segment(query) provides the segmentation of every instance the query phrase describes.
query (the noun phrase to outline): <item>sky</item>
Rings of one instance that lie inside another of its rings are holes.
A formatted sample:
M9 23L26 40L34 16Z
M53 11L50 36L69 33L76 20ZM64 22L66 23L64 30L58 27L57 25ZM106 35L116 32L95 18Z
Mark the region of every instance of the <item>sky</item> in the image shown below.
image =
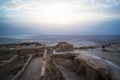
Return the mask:
M120 0L0 0L0 35L15 34L47 34L58 35L56 34L65 35L120 35Z

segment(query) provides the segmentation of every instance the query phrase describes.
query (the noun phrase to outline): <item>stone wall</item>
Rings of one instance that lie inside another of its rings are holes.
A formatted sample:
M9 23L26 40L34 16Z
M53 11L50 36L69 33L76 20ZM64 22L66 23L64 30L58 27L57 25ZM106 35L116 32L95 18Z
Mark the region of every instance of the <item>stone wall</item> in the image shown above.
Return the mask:
M21 49L19 53L21 55L34 54L42 54L44 50L44 48L33 48L29 49Z
M15 64L18 63L19 58L18 57L20 56L16 55L14 56L9 60L5 62L3 63L5 64L1 64L0 67L0 80L6 80L4 79L8 77L8 75L10 75L12 70L15 68Z
M55 47L56 51L60 52L67 51L72 51L73 49L73 45L66 42L62 42L58 43Z
M57 68L53 62L54 58L49 54L47 54L47 50L45 50L42 60L42 67L40 76L40 80L63 80L63 78L62 74L58 68Z
M114 80L116 79L112 79L112 73L111 75L110 70L108 66L104 64L99 61L95 60L97 59L90 58L86 56L75 54L71 53L68 53L64 54L56 54L52 56L56 59L58 58L58 59L62 58L65 60L62 62L62 66L64 65L64 67L65 67L69 70L75 73L75 74L80 76L82 78L79 80ZM67 66L69 65L67 64L71 64L70 63L66 63L64 64L64 62L68 60L68 59L72 61L72 65Z
M44 49L45 48L29 48L31 49L27 49L13 50L0 50L0 56L11 55L17 55L15 54L21 55L34 54L38 54L43 53Z
M109 69L106 65L101 63L98 61L92 60L82 56L77 56L79 57L75 57L74 62L73 71L77 73L75 74L82 75L83 79L86 80L111 80L111 75L109 71Z
M25 70L29 64L33 57L33 55L29 55L29 57L21 69L21 70L18 71L16 75L15 73L15 77L14 75L11 80L19 80L19 78L20 78L22 74Z
M17 54L17 50L0 50L0 56L9 55L13 55Z
M3 56L0 56L0 62L4 61L5 60L6 61L11 59L11 57L15 56L13 55L7 55Z

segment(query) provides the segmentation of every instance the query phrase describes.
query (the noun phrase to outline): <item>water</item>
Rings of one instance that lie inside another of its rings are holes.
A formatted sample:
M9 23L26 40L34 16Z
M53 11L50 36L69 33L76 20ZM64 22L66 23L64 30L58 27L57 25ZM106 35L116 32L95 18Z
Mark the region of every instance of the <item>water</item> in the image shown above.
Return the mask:
M111 43L116 42L114 43L119 42L120 42L120 36L118 35L10 35L6 36L0 36L0 44L16 43L25 42L29 42L36 41L41 43L46 44L49 46L51 46L57 44L59 42L65 41L71 43L75 45L73 46L93 46L98 45Z

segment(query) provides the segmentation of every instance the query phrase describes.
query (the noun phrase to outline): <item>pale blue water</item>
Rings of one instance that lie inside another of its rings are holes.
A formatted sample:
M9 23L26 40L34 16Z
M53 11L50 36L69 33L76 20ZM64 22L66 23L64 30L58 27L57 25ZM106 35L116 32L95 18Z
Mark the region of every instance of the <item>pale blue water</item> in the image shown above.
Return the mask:
M120 42L120 36L118 35L12 35L8 36L0 36L0 44L16 43L25 42L30 42L35 41L45 44L52 46L50 45L54 45L59 42L64 41L74 44L76 46L88 46L86 45L90 46L89 45L91 46L104 44L113 43L113 42L115 43Z

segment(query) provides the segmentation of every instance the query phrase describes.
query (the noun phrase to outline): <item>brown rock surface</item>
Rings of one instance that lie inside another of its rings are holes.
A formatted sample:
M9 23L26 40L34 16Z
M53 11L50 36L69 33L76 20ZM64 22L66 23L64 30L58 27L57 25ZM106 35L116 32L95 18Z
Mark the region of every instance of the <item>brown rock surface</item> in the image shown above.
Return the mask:
M59 54L59 56L55 55L56 61L55 63L58 67L62 73L63 75L64 78L65 76L65 80L111 80L111 75L109 71L109 68L105 65L99 61L96 60L88 57L86 56L80 56L76 55L75 57L75 54Z
M73 45L66 42L62 42L58 43L55 47L56 51L60 52L65 51L72 51L73 49Z

